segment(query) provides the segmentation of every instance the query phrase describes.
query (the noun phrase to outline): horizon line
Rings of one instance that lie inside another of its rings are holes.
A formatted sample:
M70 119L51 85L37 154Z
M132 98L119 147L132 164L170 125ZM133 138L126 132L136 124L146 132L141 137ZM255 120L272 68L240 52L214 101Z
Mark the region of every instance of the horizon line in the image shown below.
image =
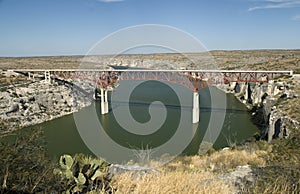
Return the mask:
M222 51L228 52L237 51L282 51L300 51L300 48L259 48L255 49L250 48L252 49L217 49L209 50L201 52L184 52L180 53L176 52L165 52L141 53L136 53L116 54L105 54L93 55L77 54L73 54L49 55L27 55L5 56L1 56L0 54L0 58L30 58L49 57L75 57L94 56L120 56L120 55L124 56L129 55L127 56L134 55L150 55L167 54L165 55L172 54L195 54L211 52Z

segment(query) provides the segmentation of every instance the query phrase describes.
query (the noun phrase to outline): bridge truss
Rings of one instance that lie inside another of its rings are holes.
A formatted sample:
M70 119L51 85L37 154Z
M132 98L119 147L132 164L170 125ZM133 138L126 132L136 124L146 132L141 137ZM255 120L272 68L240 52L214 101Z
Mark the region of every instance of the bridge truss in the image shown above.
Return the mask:
M256 82L261 83L268 82L279 76L286 75L292 75L293 71L252 71L242 70L238 71L230 70L157 70L135 69L111 69L107 70L93 69L52 69L48 70L40 69L15 69L10 71L26 73L32 77L43 75L48 81L54 78L66 80L79 80L92 82L102 89L115 86L120 80L154 80L170 82L182 85L194 91L213 85L234 82Z

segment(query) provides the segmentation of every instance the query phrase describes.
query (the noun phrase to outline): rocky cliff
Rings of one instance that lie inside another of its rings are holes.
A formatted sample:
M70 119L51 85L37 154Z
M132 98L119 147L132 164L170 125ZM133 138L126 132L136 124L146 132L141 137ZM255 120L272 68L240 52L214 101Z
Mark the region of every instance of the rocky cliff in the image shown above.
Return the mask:
M89 96L84 95L78 91L74 90L72 86L62 83L54 82L48 83L43 80L37 80L17 85L14 83L10 83L2 87L0 94L0 119L4 123L7 129L0 129L0 134L6 133L10 130L37 124L72 113L79 110L81 108L90 105L91 101ZM20 75L5 75L1 77L17 77Z
M295 78L295 76L287 78L282 78L275 80L273 80L268 83L238 83L234 82L218 87L226 92L234 93L236 97L248 107L252 112L253 119L254 119L261 129L261 137L269 141L269 142L273 139L280 137L280 138L284 138L288 137L292 129L299 129L299 122L297 117L292 118L292 117L287 110L293 109L293 106L288 103L294 99L299 100L299 95L294 88L300 84Z

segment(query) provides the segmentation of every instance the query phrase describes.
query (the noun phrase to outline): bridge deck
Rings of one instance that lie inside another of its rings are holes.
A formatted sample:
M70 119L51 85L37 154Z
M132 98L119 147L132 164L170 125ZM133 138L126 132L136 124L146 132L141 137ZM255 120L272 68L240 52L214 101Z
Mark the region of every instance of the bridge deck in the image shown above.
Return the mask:
M262 73L289 74L293 75L293 71L264 71L260 70L256 71L250 70L165 70L167 69L162 70L144 69L9 69L6 71L23 72L42 72L46 71L55 72L184 72L194 72L213 73Z
M195 91L201 88L207 87L207 85L215 85L233 82L255 82L259 83L268 82L273 79L282 75L292 75L294 71L263 71L241 70L164 70L142 69L9 69L8 71L27 73L29 77L35 74L39 74L44 73L45 80L50 82L51 78L62 79L78 79L92 82L101 88L107 88L115 84L120 80L156 80L172 82L186 86L186 87Z

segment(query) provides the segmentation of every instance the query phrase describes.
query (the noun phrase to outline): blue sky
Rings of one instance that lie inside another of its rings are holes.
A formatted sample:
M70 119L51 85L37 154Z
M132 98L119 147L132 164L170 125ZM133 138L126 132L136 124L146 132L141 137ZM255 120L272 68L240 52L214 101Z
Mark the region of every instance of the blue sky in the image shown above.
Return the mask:
M53 55L83 55L96 43L109 34L126 27L143 24L160 24L173 26L191 34L201 41L209 50L256 49L300 49L300 0L122 0L15 0L0 0L0 56L30 56Z

